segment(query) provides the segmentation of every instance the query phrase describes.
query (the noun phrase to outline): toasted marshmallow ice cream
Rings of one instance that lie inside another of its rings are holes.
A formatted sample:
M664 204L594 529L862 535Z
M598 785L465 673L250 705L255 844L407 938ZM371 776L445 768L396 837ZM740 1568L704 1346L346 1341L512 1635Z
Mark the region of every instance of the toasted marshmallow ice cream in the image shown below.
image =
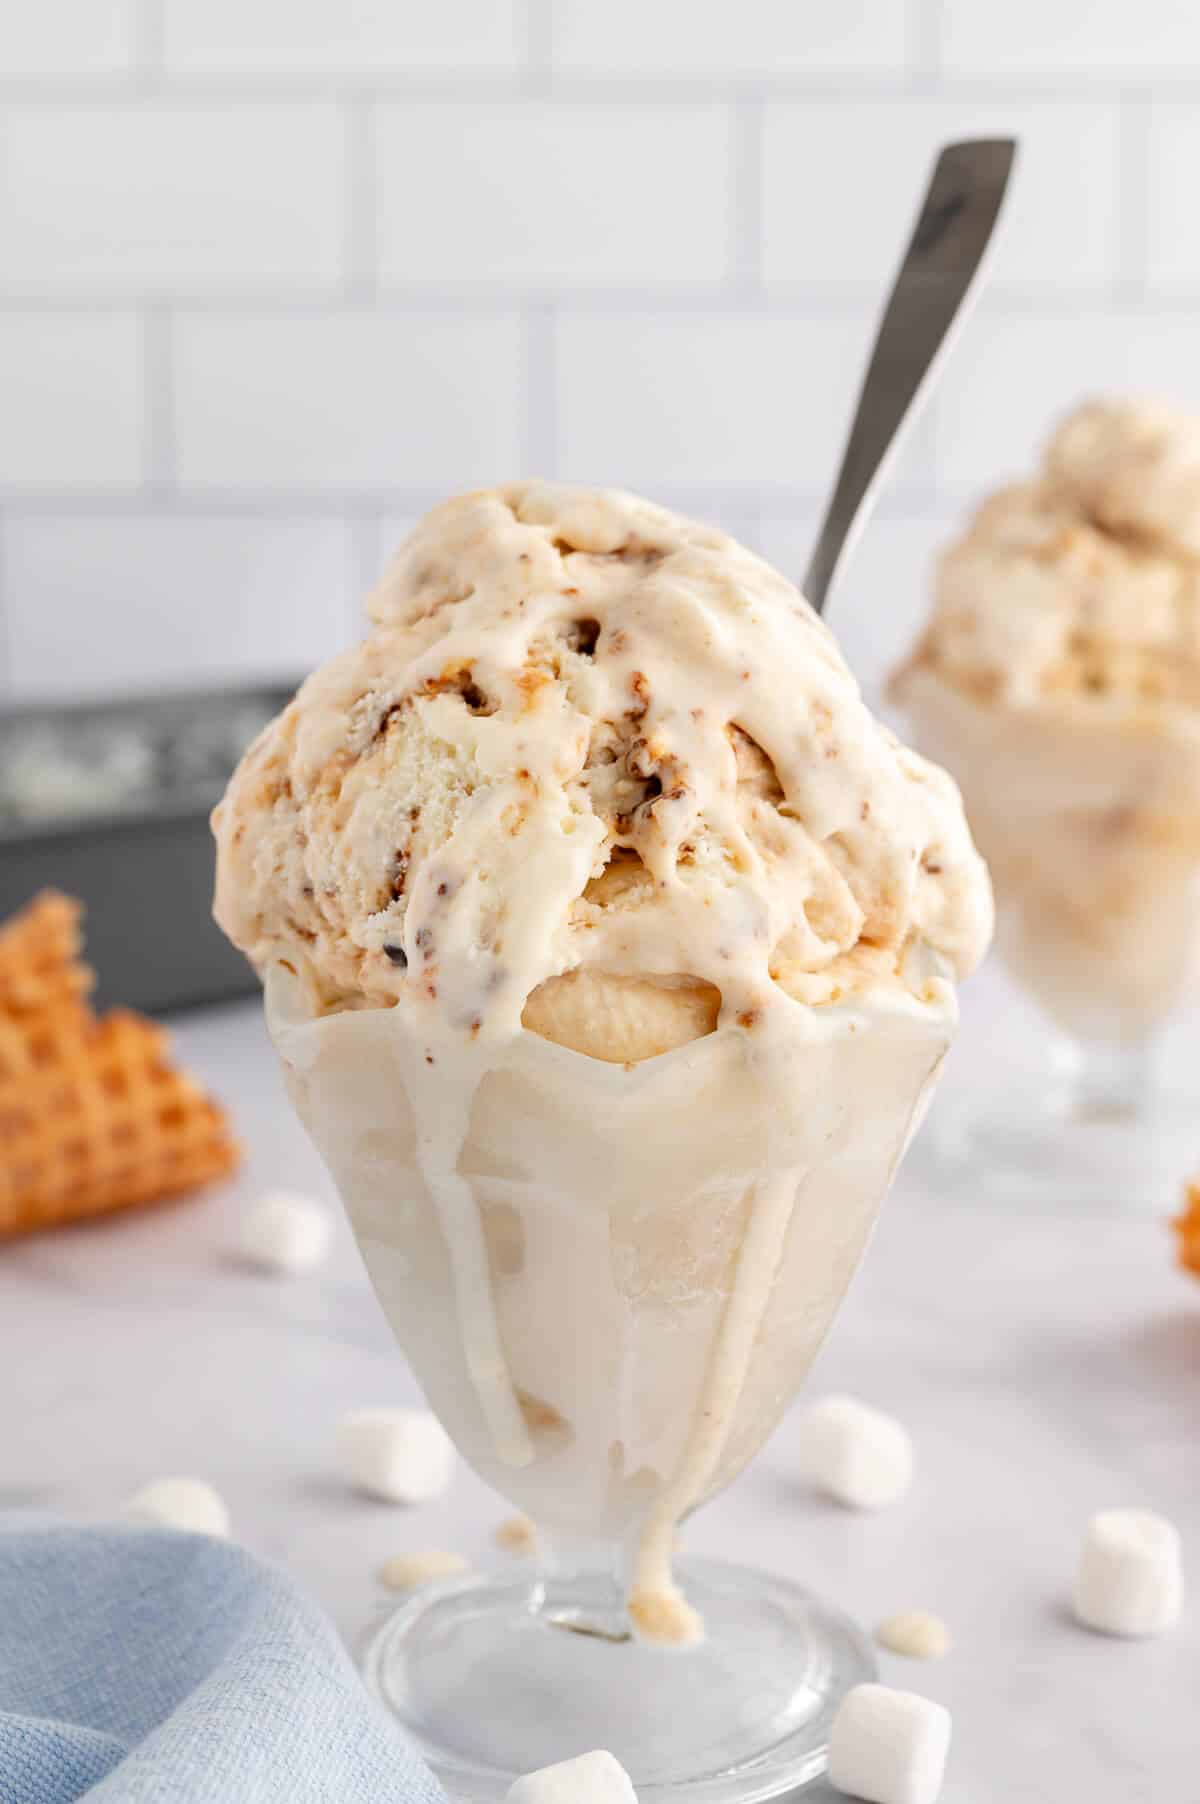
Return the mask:
M990 496L938 563L932 617L909 663L893 678L892 693L909 711L922 746L954 770L996 886L1000 943L1016 973L1062 1028L1086 1040L1137 1041L1169 1011L1195 980L1200 951L1200 422L1129 402L1092 402L1065 420L1048 444L1039 475Z
M522 1024L601 1059L643 1058L729 1022L905 981L906 953L926 945L960 975L974 966L989 932L988 893L951 782L900 744L870 716L829 632L784 579L728 538L625 495L528 484L448 502L418 527L370 603L375 632L312 678L245 759L218 814L218 919L261 969L282 954L304 971L325 1006L406 1006L415 1026L459 1038L509 1036Z
M1131 536L1184 560L1200 557L1200 421L1165 407L1137 400L1095 400L1080 407L1062 423L1046 450L1046 475L1083 513L1111 534Z
M339 1180L378 1291L442 1421L485 1477L548 1529L636 1543L630 1605L641 1632L669 1640L697 1630L669 1577L676 1522L746 1461L793 1394L832 1316L941 1061L955 1018L953 984L980 959L991 929L990 889L953 784L871 717L829 631L786 580L727 537L628 495L527 482L447 502L416 528L371 600L369 637L316 674L245 756L217 813L217 919L265 975L269 1016L298 1108Z

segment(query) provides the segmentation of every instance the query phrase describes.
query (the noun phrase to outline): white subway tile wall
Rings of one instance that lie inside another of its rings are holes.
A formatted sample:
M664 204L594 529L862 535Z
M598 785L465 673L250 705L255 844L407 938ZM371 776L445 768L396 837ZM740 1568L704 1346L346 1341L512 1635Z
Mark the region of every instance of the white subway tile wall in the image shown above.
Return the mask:
M1013 190L994 264L993 285L1015 290L1042 290L1072 283L1112 284L1119 269L1119 102L931 98L916 106L910 97L794 104L784 99L767 102L764 146L764 272L768 284L884 284L902 251L910 228L912 202L939 144L961 136L1018 135L1021 146L1020 182Z
M343 646L354 627L351 549L346 527L339 519L268 519L197 513L190 516L30 516L7 523L3 539L3 561L13 583L13 674L17 685L35 694L68 693L78 688L79 668L70 653L86 646L89 685L105 690L146 689L222 676L234 667L249 675L302 674ZM73 621L75 648L64 638L64 616Z
M845 310L819 316L758 310L738 316L708 311L681 315L571 309L558 317L553 354L558 380L559 466L567 480L620 484L654 492L670 502L681 487L707 497L714 488L737 492L744 503L761 491L778 490L782 508L795 493L817 494L830 476L837 438L849 414L871 328L870 314Z
M0 310L0 492L11 492L19 512L18 497L50 491L65 494L81 492L97 498L136 491L150 479L145 430L146 387L140 323L134 312L102 310L90 314ZM0 506L0 528L9 510Z
M27 5L17 0L0 8L0 77L108 75L133 69L137 58L139 0L35 0Z
M520 66L519 43L524 22L518 0L322 0L161 0L165 62L172 73L349 78L367 84L384 74L430 71L514 70Z
M377 108L373 133L379 279L384 285L523 285L536 288L657 285L713 289L728 270L731 214L730 108L719 103L613 104L585 99L567 107L553 101L477 100L389 103Z
M293 675L358 632L362 599L408 524L446 491L524 471L633 486L720 522L798 576L837 455L877 309L935 145L954 134L1017 132L1023 157L990 287L896 467L835 604L834 622L872 692L916 629L934 553L982 487L1027 467L1053 415L1097 387L1143 387L1200 409L1200 8L1165 0L796 0L274 0L44 0L0 9L0 698L137 688L212 676Z
M6 287L70 293L100 290L185 296L200 289L244 290L276 284L291 288L336 290L342 270L346 132L338 107L331 102L135 98L5 105L0 122L0 228Z
M804 75L814 71L899 71L907 68L912 10L901 0L756 0L739 0L734 6L717 0L560 0L554 8L554 60L557 66L578 74L673 75L745 76Z
M180 314L173 324L174 352L168 379L173 391L177 481L183 490L296 493L308 502L324 493L375 492L380 498L412 486L447 488L497 481L522 464L522 334L519 318L512 312L483 316L347 307L332 313Z
M944 67L949 71L979 75L1084 76L1102 72L1128 79L1141 75L1185 75L1196 64L1198 19L1191 0L1031 0L946 0L944 22Z

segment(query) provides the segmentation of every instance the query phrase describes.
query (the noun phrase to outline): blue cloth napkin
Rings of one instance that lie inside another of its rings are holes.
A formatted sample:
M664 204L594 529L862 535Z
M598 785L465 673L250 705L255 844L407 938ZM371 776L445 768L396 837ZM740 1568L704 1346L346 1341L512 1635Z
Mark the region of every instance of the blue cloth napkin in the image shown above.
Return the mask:
M0 1527L0 1804L312 1804L445 1804L444 1795L416 1753L366 1692L330 1622L283 1578L233 1544L157 1528L126 1526L79 1527L25 1522Z

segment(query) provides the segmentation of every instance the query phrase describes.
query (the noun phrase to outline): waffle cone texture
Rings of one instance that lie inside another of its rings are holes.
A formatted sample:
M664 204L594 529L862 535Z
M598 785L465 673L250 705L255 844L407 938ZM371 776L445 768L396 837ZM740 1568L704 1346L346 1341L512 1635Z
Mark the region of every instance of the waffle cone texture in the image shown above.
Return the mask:
M151 1202L188 1190L233 1171L240 1156L224 1113L196 1082L172 1064L165 1030L130 1011L116 1010L97 1018L88 1001L95 979L81 958L80 905L62 894L43 892L0 930L0 1235L10 1235Z

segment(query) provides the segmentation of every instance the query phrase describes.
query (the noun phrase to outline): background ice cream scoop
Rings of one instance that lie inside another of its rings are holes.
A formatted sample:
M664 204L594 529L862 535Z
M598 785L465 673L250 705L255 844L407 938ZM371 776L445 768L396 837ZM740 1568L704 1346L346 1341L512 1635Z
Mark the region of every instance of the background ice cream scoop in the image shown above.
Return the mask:
M911 664L987 703L1133 707L1159 703L1200 703L1200 421L1146 404L1101 400L1084 405L1064 420L1049 440L1036 478L1002 488L982 503L967 528L943 553L936 572L933 612ZM902 671L896 684L902 696L909 678Z

